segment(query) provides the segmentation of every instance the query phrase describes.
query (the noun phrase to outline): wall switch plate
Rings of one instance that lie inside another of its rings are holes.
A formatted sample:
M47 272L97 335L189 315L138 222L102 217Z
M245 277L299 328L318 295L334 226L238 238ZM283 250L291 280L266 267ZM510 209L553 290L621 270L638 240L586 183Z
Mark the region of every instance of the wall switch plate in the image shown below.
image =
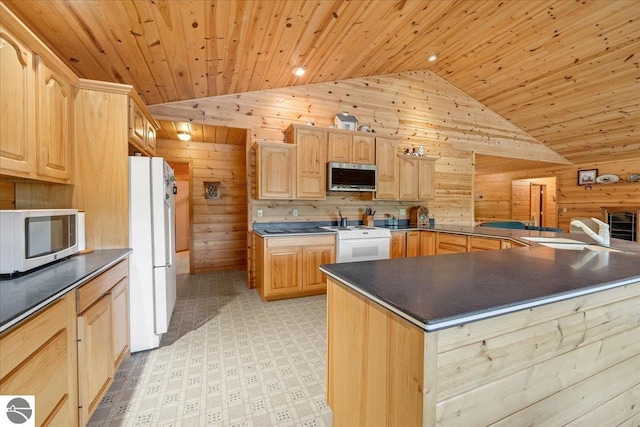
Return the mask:
M293 209L292 213L294 217L297 217L299 213L298 210L299 209Z
M257 212L257 216L260 218L264 217L263 216L263 211L262 209L258 209Z
M399 210L399 214L402 215L406 215L406 209L402 208Z

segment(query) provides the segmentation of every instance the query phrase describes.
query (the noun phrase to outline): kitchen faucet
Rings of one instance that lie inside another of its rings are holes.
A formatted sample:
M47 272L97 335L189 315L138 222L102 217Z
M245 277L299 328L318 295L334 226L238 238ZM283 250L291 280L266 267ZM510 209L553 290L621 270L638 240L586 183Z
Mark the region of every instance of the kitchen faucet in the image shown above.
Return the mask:
M610 244L610 238L609 225L597 219L592 217L591 219L598 225L599 229L597 234L589 227L580 220L572 220L570 223L571 225L579 228L601 245L608 247Z

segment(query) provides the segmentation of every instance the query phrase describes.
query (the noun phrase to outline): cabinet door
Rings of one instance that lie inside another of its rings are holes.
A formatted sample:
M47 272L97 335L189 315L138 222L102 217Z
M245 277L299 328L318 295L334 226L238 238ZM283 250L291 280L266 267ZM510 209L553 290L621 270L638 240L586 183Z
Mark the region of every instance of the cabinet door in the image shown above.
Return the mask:
M351 152L352 144L351 135L330 132L328 135L328 152L327 157L329 162L340 162L347 163L351 162Z
M295 165L295 154L296 148L294 145L284 144L268 144L258 146L256 162L258 182L257 181L258 198L263 199L294 199Z
M390 247L390 258L402 258L406 256L406 232L395 231L391 232Z
M297 198L306 199L326 199L326 134L324 131L301 129L297 129L295 139L297 147L297 175L296 192Z
M129 141L139 149L144 151L146 148L146 140L145 135L147 131L147 121L143 112L135 102L133 98L129 98Z
M82 426L86 425L113 380L113 367L111 295L106 295L78 316L78 379L79 401L79 421Z
M420 255L423 256L435 255L436 251L435 247L436 237L436 233L428 231L421 231L420 240Z
M420 160L400 155L399 164L399 198L403 200L419 200L419 170Z
M420 244L421 242L420 237L421 231L408 231L406 238L406 257L415 257L420 255Z
M418 190L418 200L426 200L434 198L435 194L435 161L420 159L419 164L418 177L419 175Z
M297 247L295 248L276 248L267 250L266 262L264 268L267 279L264 284L264 290L265 298L298 291L302 291L302 248Z
M35 169L36 160L35 145L35 92L34 88L35 76L32 53L0 24L0 90L0 170L3 174L15 176L28 177Z
M304 291L317 290L326 290L326 276L318 269L321 264L335 263L335 251L334 246L314 246L312 247L305 247L303 250L303 282L302 287Z
M157 133L155 128L152 122L146 121L146 133L145 138L146 142L145 146L149 155L154 156L156 151L156 145Z
M375 199L386 200L394 200L398 199L398 179L399 173L398 152L398 145L397 141L393 139L376 137L375 142L375 163L377 166L377 190L375 194Z
M112 341L113 359L114 363L113 370L115 373L123 360L130 354L129 319L129 278L125 277L111 290L112 320Z
M73 88L70 83L61 75L50 68L38 57L37 79L38 125L37 143L38 149L38 174L42 176L52 178L66 182L70 181L71 157L72 99Z
M357 133L352 136L351 153L352 163L365 164L375 164L375 137L368 135L364 135L360 133Z

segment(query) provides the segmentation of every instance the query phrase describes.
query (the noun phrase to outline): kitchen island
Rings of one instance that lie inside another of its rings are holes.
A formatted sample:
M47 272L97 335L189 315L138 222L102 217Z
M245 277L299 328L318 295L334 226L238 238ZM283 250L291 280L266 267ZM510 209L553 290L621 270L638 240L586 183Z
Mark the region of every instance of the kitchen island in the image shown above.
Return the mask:
M327 399L334 415L334 426L400 425L405 426L440 426L535 425L637 425L640 418L640 309L640 244L612 240L612 246L624 247L625 252L554 249L528 242L531 246L502 250L353 263L323 265L320 269L328 275L328 326ZM514 231L509 229L510 237L522 242ZM471 226L458 233L476 232Z

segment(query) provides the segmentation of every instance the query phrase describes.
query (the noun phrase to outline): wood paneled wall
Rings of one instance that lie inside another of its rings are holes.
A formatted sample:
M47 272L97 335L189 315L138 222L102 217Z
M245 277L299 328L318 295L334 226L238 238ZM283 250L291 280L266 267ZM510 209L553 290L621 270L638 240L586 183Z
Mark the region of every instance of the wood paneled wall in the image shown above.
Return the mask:
M157 141L157 156L163 157L172 162L190 162L190 219L191 223L190 256L190 273L198 273L229 270L245 270L247 263L247 189L246 144L225 144L209 142L186 142L162 139ZM204 182L220 182L221 199L205 199Z
M578 217L602 217L601 207L630 206L640 206L640 182L631 183L627 182L621 182L613 184L597 184L590 187L577 185L577 171L583 169L599 169L599 174L612 173L625 178L631 173L637 173L640 169L640 159L635 159L570 166L549 167L518 172L500 173L476 175L475 180L475 211L476 219L507 219L512 217L512 203L511 186L513 180L529 179L556 176L557 180L557 202L558 226L568 231L571 218Z
M0 179L0 210L15 209L15 185L13 182L5 181L4 179Z

